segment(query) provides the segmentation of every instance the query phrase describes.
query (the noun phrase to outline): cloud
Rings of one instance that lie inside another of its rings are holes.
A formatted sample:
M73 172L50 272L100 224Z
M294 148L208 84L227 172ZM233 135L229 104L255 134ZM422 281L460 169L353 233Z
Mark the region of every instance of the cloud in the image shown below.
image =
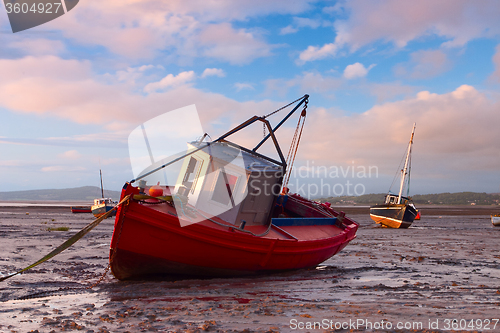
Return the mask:
M343 74L344 78L349 79L353 79L357 78L364 77L368 74L369 70L373 68L376 65L372 64L367 68L365 68L363 64L362 64L358 62L351 65L346 66L346 67Z
M299 29L291 25L288 25L280 30L280 35L285 35L295 33L299 31Z
M53 40L41 38L36 38L32 39L26 38L19 38L7 43L7 47L19 50L24 55L36 56L47 55L57 55L62 54L65 50L65 46L63 42L59 40ZM9 40L13 40L10 37Z
M311 61L321 59L332 56L336 55L339 49L339 46L333 43L328 43L321 47L313 46L309 46L307 49L300 53L298 64L302 64L308 61Z
M399 82L394 82L392 83L370 83L368 88L371 95L376 96L377 100L377 103L381 103L386 101L391 100L397 97L408 97L415 92L416 88L406 85L404 85Z
M56 116L63 119L68 119L81 124L92 123L96 124L105 123L113 119L122 119L121 114L133 115L133 110L139 110L144 96L130 94L129 89L117 83L108 85L103 78L94 74L89 61L67 60L52 56L38 57L28 57L17 59L0 59L0 70L2 77L0 84L0 105L14 112Z
M252 84L246 83L235 83L234 85L236 89L238 92L242 90L255 90L255 89Z
M280 30L280 34L283 35L294 33L305 27L313 29L319 28L318 27L327 25L328 23L325 22L319 19L306 18L300 17L295 17L293 18L293 22L292 24L285 27Z
M67 159L71 160L75 160L79 159L82 155L76 150L70 150L58 155L59 158Z
M169 74L159 81L147 84L144 88L144 91L148 93L167 89L168 88L177 86L182 85L194 80L196 76L195 75L194 71L186 71L180 73L176 76Z
M249 18L273 14L273 13L284 14L297 14L312 8L311 5L314 1L308 0L302 0L291 2L287 0L277 0L273 1L263 0L242 0L237 2L230 0L224 0L213 2L209 2L201 0L196 0L188 2L180 0L174 0L162 5L168 8L169 12L174 12L183 15L192 15L203 19L207 21L230 20L245 20Z
M223 115L229 120L234 118L241 119L254 114L256 110L267 110L279 107L280 103L267 101L257 102L238 102L221 94L203 91L195 88L191 83L195 78L194 71L184 72L177 75L168 75L161 80L153 82L144 88L149 92L156 92L145 94L135 86L120 83L115 73L104 75L95 75L88 61L67 60L51 56L38 57L27 57L20 59L0 59L0 70L2 77L0 84L0 107L8 109L11 113L30 114L35 120L37 116L64 119L80 124L96 124L101 132L93 136L66 138L28 139L1 137L0 142L30 145L37 144L60 146L85 146L94 147L99 138L104 139L101 144L114 145L122 145L129 132L139 124L163 113L195 103L206 132L212 130L212 122ZM106 136L102 131L109 131Z
M303 159L313 160L324 165L350 165L354 160L356 164L377 166L381 174L393 175L407 145L413 122L417 123L413 156L413 172L423 178L432 179L433 177L446 178L452 175L460 179L460 174L466 170L469 176L474 177L474 173L495 172L500 168L500 147L495 143L500 141L500 134L496 127L500 120L499 101L488 99L486 94L479 92L473 86L462 85L454 91L440 95L423 90L410 98L395 102L378 105L361 114L337 116L325 108L315 108L310 114L301 145L301 155ZM333 149L334 153L324 154Z
M473 2L465 0L449 0L435 1L431 0L411 1L388 0L384 1L372 1L355 0L342 2L343 11L349 15L347 19L335 21L334 26L336 35L332 43L328 43L323 46L310 46L300 54L299 59L303 62L321 59L331 56L335 56L340 50L346 47L353 52L376 41L380 41L392 44L398 48L403 48L411 41L428 36L437 36L447 40L442 43L442 47L459 47L476 38L490 38L500 35L500 7L495 0L488 0L477 2ZM341 9L336 5L334 10L337 12Z
M238 45L244 47L246 52L251 51L249 55L242 60L242 55L235 55L236 50L232 50L229 57L224 57L223 50L229 47L225 39L229 33L212 34L215 25L224 24L231 25L227 22L241 21L271 14L298 14L311 8L311 0L302 0L291 2L284 0L270 1L258 0L254 1L244 0L235 2L227 0L212 2L198 0L188 1L177 0L165 1L146 0L142 1L125 1L112 0L104 2L97 0L87 0L84 6L79 6L72 12L46 24L46 28L52 30L60 30L65 37L79 44L91 46L102 46L112 53L132 59L146 59L154 57L163 51L167 52L169 61L183 61L205 55L209 46L208 54L220 60L236 63L247 63L256 57L267 56L269 47L264 40L253 40L243 35L248 32L239 30L232 35L239 35ZM208 45L198 43L205 40L207 33L212 35ZM251 44L245 47L245 40Z
M336 90L338 90L342 85L344 80L333 76L322 75L321 73L310 71L306 71L296 76L292 79L287 80L283 79L270 79L265 81L264 83L266 87L265 92L265 96L272 96L276 95L281 96L285 96L292 87L296 87L299 88L300 94L309 93L319 93L326 97L333 97Z
M224 70L217 68L206 68L203 72L201 76L203 78L211 76L224 77L226 76Z
M127 141L123 137L123 132L115 131L113 132L97 133L84 135L77 135L69 137L49 137L27 138L14 138L0 137L0 143L7 144L27 145L34 146L74 147L108 148L115 149L126 148ZM128 134L128 130L124 133ZM58 157L64 157L63 155ZM113 129L109 130L113 131Z
M435 77L447 71L451 66L451 64L444 52L440 50L421 50L411 53L409 62L397 64L394 68L394 71L397 76L402 76L414 79L426 79Z
M52 166L42 167L41 170L43 172L74 172L83 171L87 170L83 167L79 166L72 166L54 165L56 166Z
M23 161L17 160L0 160L0 167L18 167L22 165L23 163Z
M235 64L241 65L249 63L255 59L261 57L267 57L271 55L271 51L274 47L261 40L256 34L244 29L234 30L229 23L223 23L219 24L213 24L208 26L202 31L198 37L199 42L203 47L202 55Z
M490 76L489 79L493 81L493 82L500 83L500 44L496 46L495 53L492 59L492 61L494 65L495 70L494 71Z
M308 27L314 29L315 29L325 24L324 23L323 21L319 19L315 19L304 17L294 17L293 20L295 25L300 28L304 27Z
M144 73L150 70L156 69L159 70L164 70L163 66L159 65L156 66L152 65L142 65L137 67L128 67L123 70L118 70L114 76L117 81L126 83L131 85L135 85L137 81L142 79L144 77Z

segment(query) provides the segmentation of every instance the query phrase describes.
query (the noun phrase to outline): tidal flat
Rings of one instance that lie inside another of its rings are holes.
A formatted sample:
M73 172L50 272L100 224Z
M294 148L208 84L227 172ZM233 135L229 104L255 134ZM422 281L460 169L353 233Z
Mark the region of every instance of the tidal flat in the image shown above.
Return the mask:
M422 219L414 222L409 229L384 229L370 220L367 207L336 207L361 224L356 238L341 252L315 268L271 275L233 278L138 281L119 281L106 271L114 218L105 220L82 239L53 259L0 283L0 332L58 332L62 331L107 332L352 332L360 331L389 332L500 331L500 253L499 248L500 228L492 226L489 215L495 208L489 207L427 206L422 208ZM27 266L41 258L93 220L92 214L72 214L68 207L2 207L0 211L0 275L11 273Z

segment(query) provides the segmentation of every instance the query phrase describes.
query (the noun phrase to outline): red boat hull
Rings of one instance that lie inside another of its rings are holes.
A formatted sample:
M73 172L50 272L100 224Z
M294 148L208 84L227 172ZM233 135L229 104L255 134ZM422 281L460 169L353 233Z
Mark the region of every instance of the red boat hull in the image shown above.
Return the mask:
M110 252L111 270L117 279L131 279L154 275L173 275L206 277L246 275L314 267L339 252L354 238L358 227L357 223L346 218L334 225L312 225L272 226L266 235L261 237L235 230L235 227L219 219L214 218L219 224L207 221L181 227L174 208L165 203L161 204L145 204L131 200L118 208ZM328 208L316 209L316 214L322 217L331 217L339 214ZM267 230L267 226L250 226L244 229L259 235ZM129 185L123 189L122 197L136 193L137 189ZM299 202L298 206L302 206L307 202Z
M71 208L71 212L74 213L91 213L91 207L89 206L74 206L72 207Z

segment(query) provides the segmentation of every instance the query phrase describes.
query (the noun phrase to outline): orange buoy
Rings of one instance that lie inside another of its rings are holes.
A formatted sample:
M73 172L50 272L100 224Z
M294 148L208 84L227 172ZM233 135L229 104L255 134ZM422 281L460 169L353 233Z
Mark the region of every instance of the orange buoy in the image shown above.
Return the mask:
M159 185L159 181L157 185L154 185L149 188L149 195L155 197L162 196L163 194L163 188Z

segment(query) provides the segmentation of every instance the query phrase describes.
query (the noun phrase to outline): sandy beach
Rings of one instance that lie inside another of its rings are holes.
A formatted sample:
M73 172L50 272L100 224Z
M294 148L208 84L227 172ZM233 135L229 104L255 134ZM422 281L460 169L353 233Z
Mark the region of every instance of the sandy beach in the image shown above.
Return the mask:
M105 220L81 240L56 257L24 273L0 283L0 332L58 332L62 331L107 332L353 332L361 331L388 332L500 331L500 254L498 247L500 228L493 227L490 221L491 207L421 206L423 216L408 229L386 229L374 224L369 217L367 207L339 207L361 225L356 238L340 253L314 269L265 276L222 279L205 279L121 282L107 273L99 284L89 289L105 272L114 219ZM68 207L0 207L0 274L7 274L35 262L94 219L91 214L72 214ZM68 227L69 231L52 231L60 227Z

